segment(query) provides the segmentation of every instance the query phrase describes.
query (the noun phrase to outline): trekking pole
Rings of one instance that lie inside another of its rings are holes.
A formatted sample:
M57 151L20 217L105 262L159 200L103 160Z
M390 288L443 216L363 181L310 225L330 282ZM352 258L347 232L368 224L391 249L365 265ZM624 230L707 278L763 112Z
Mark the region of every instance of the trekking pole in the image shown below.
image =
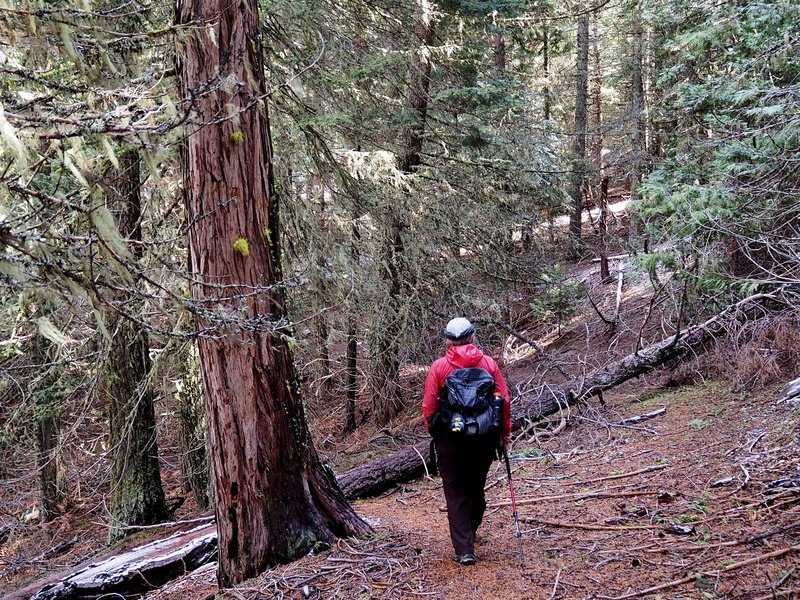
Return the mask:
M510 495L515 526L515 536L518 540L520 558L523 564L525 563L525 559L522 541L522 536L519 524L518 514L516 504L515 495L512 478L509 457L506 449L505 444L501 443L502 452L506 467L508 479Z

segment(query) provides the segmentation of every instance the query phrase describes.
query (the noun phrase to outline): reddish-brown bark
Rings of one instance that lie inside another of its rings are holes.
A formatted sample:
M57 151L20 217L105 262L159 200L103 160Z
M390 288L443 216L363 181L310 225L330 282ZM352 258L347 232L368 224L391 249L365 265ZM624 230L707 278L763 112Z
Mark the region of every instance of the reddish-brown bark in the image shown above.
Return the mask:
M184 194L189 226L190 268L193 277L191 301L196 313L208 419L210 455L214 476L220 559L218 577L224 587L257 574L273 564L291 560L309 551L316 542L369 531L368 526L358 518L318 458L309 436L286 335L286 321L279 269L277 211L272 192L271 144L266 106L257 5L254 0L230 3L219 0L178 0L176 22L183 25L178 52L182 96L192 107L182 151Z

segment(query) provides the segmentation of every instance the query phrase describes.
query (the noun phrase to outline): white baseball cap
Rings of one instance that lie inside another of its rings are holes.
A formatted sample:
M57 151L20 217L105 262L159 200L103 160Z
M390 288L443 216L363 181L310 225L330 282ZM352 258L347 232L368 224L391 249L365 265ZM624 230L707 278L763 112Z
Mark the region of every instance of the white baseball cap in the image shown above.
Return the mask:
M444 337L451 340L457 340L474 333L475 328L469 320L463 317L457 317L449 321L443 331Z

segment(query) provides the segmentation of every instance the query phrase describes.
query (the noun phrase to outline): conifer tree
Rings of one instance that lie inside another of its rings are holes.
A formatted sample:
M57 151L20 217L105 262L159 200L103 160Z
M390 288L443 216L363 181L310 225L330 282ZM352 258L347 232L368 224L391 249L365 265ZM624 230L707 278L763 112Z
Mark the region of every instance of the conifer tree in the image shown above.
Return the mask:
M112 464L109 541L114 542L126 535L126 526L155 524L166 519L167 514L160 472L151 373L148 336L141 324L141 317L134 305L142 306L141 302L132 298L128 291L115 293L105 321L111 340L101 388L106 399L109 418L109 443ZM140 153L134 148L129 148L120 155L106 190L106 204L117 213L119 231L131 244L129 259L134 261L141 258L141 213ZM126 306L127 316L116 312L114 308Z
M218 580L224 588L256 575L275 563L289 561L309 552L318 543L369 531L345 500L333 476L320 462L308 429L291 350L292 331L288 323L281 280L279 210L275 194L271 144L257 4L250 0L234 5L213 0L183 0L176 6L176 25L187 26L208 18L210 27L188 30L180 45L178 69L182 97L192 102L181 151L183 190L187 214L192 281L191 298L196 317L205 394L220 554Z
M578 18L577 29L576 88L574 129L572 178L570 192L572 200L569 229L570 235L570 255L575 258L581 255L583 248L581 229L585 175L586 140L588 104L589 32L589 19L587 14L583 13Z

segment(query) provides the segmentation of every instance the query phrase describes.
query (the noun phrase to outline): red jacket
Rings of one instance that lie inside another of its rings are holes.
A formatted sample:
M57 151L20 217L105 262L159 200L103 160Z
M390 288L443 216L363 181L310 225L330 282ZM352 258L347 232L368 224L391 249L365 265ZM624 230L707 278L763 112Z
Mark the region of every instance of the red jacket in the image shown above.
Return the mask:
M503 396L504 403L502 433L503 437L509 436L511 432L511 421L510 400L506 382L495 361L491 357L485 356L474 344L451 346L447 349L445 356L436 360L431 366L425 383L422 407L426 429L430 418L439 407L439 394L444 386L446 377L456 370L463 368L482 368L492 375L495 381L495 391Z

